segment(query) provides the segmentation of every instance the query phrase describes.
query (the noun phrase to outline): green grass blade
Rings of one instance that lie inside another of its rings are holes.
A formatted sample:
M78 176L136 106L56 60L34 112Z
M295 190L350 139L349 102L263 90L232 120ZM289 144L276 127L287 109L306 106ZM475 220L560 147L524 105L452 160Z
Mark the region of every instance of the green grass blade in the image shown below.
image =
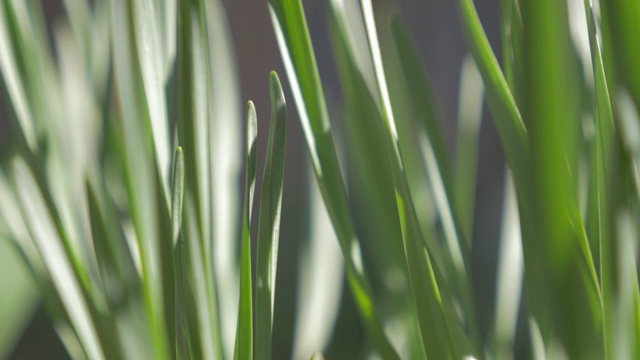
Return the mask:
M33 151L37 150L36 133L31 111L25 91L25 85L21 77L16 57L13 51L13 45L11 42L9 26L13 23L9 21L7 11L8 2L3 2L0 6L0 69L19 124L22 133L29 148Z
M516 187L521 187L519 177L525 177L526 172L524 168L529 162L528 158L529 144L527 131L514 98L505 79L483 29L476 10L472 0L459 0L459 5L465 36L471 53L482 76L485 86L487 99L509 163L513 170L516 183Z
M14 184L24 219L27 219L27 226L43 261L50 274L72 324L88 356L97 359L106 359L94 324L91 317L90 309L83 295L82 289L65 250L53 220L47 210L47 206L37 183L23 159L17 158L13 164Z
M280 82L276 73L272 72L270 76L271 101L272 109L271 120L267 150L265 168L263 176L258 229L256 272L257 288L256 286L255 311L256 326L255 331L255 353L258 359L271 359L271 345L275 292L281 209L284 174L284 165L286 130L286 105Z
M599 265L600 282L603 298L604 334L605 348L610 357L612 354L614 337L612 333L612 309L611 302L614 298L613 291L615 287L613 283L611 257L606 255L611 254L613 247L609 229L609 200L610 168L609 163L612 156L611 148L614 122L611 102L603 60L603 55L591 3L586 0L584 2L591 53L592 68L594 76L594 98L593 114L595 114L595 147L592 153L591 165L593 169L591 179L596 182L592 188L588 215L592 225L587 228L592 231L589 234L589 243L595 264Z
M567 5L561 2L544 0L540 1L525 1L522 8L524 28L524 113L531 125L530 130L534 202L533 214L537 224L536 235L540 240L535 250L545 259L544 272L551 297L549 311L551 330L561 341L570 357L581 358L586 356L603 357L602 306L599 298L599 286L577 202L576 182L573 176L577 170L577 148L579 124L579 99L577 95L577 62L573 53L569 30Z
M361 249L349 212L347 197L334 146L327 110L303 8L300 0L269 0L269 9L274 29L307 143L316 177L335 231L338 237L345 260L349 283L365 327L377 350L384 359L398 357L384 334L376 309L368 278L363 269Z
M128 11L127 4L115 0L111 5L112 34L115 83L121 111L121 122L124 150L120 155L123 163L131 213L139 248L142 268L145 303L149 316L149 330L153 335L155 355L161 359L169 356L169 344L167 340L167 331L163 308L163 278L161 262L161 246L167 245L160 242L161 236L171 236L170 222L163 224L157 222L158 211L168 212L167 202L161 199L165 196L157 197L158 193L156 186L163 186L157 182L156 174L159 172L155 157L146 150L152 148L151 137L143 120L146 114L144 106L144 90L140 74L136 72L135 47L131 37L132 31L127 20L131 14ZM159 225L168 225L168 233L159 233Z
M609 47L601 50L606 51L605 58L610 63L605 63L608 69L611 66L613 71L607 71L607 76L615 77L607 81L614 80L613 84L622 85L628 90L634 100L636 107L640 107L640 69L637 65L640 61L640 44L635 40L640 32L640 3L633 0L620 0L616 1L599 1L602 14L602 20L604 29L607 33L603 34ZM615 89L610 87L609 89L612 93Z
M384 72L372 5L369 0L362 0L361 4L373 63L386 126L388 135L393 151L390 155L392 165L398 210L402 227L403 239L414 299L417 308L418 318L424 348L428 358L440 359L455 358L456 356L444 316L441 299L428 252L423 251L423 239L416 215L408 185L398 141L398 137Z
M468 242L467 246L471 247L471 238L473 227L478 160L478 146L484 97L484 88L481 76L472 58L468 55L464 58L461 72L460 89L458 113L457 147L454 188L455 207L458 214L465 237Z
M246 168L244 201L242 234L241 257L241 270L240 303L238 313L238 323L235 343L234 360L253 358L253 302L251 252L251 236L250 231L252 210L256 177L257 132L258 132L256 111L253 103L249 101L247 106L246 135Z
M156 1L134 1L132 7L133 28L144 89L154 146L162 181L162 187L165 193L167 204L169 200L168 193L168 186L170 158L169 133L164 87L165 83L164 59L161 42L161 25L159 17L160 13Z
M214 268L211 214L212 203L210 146L210 111L209 107L211 74L209 54L208 35L204 3L180 2L178 14L178 73L179 77L178 112L179 141L184 150L185 170L185 219L189 219L184 239L189 255L189 275L197 309L186 309L195 313L198 331L191 334L197 337L202 350L202 357L207 359L224 358L224 351L221 331L220 314L218 308L218 290Z
M184 157L182 147L177 147L175 151L174 160L172 187L171 215L172 219L172 234L173 244L175 247L180 234L182 219L182 214L184 194L184 176L185 172L184 167Z

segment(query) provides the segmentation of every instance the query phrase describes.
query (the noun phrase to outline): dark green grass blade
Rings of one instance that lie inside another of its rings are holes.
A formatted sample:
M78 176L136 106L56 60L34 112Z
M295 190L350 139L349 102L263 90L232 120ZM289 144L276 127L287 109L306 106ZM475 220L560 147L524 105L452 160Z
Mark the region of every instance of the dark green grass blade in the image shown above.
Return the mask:
M394 151L390 155L396 192L397 207L399 212L405 250L414 300L417 308L418 321L422 336L423 346L428 358L440 359L457 358L445 318L438 286L436 282L428 252L423 250L423 239L410 193L400 150L394 117L390 102L380 51L372 5L369 0L362 0L361 3L377 84L389 141Z
M270 0L269 5L272 21L300 119L303 127L315 174L319 184L327 210L340 243L344 256L349 284L367 331L380 355L386 359L398 357L387 339L377 312L368 278L363 269L360 244L355 233L349 210L347 197L334 146L327 110L303 8L300 0Z
M184 155L181 147L177 147L175 151L173 162L172 180L171 203L172 260L173 263L174 275L176 323L174 332L176 345L176 357L183 359L188 359L190 350L190 334L187 321L185 292L189 290L185 288L184 281L184 268L182 259L183 255L183 242L181 238L182 220L184 196Z
M251 236L250 232L251 220L251 212L253 203L256 175L257 132L258 132L256 111L253 103L249 101L247 108L246 133L246 167L242 233L241 258L240 303L238 311L238 322L235 343L234 360L253 359L253 302L251 252Z
M286 134L286 106L280 82L276 73L272 71L270 78L272 112L265 167L263 176L258 229L256 272L256 279L257 283L255 305L255 352L257 359L271 359L271 345L275 292L281 209L284 174L284 165Z
M543 268L548 287L550 304L549 313L551 332L560 339L571 358L602 358L604 348L602 328L602 305L599 298L599 289L587 240L577 202L576 182L573 174L577 173L577 147L579 124L579 106L577 74L577 59L572 51L566 4L552 0L530 1L522 2L524 30L524 112L530 126L534 202L533 211L537 226L536 237L540 240L534 249L545 261Z

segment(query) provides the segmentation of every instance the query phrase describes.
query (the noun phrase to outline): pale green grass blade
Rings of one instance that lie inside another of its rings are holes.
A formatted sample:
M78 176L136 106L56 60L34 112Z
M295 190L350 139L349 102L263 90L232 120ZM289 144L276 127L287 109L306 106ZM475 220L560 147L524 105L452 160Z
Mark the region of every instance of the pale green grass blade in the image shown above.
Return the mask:
M161 266L161 236L170 236L170 228L166 234L161 235L157 217L158 211L168 212L167 201L157 196L160 190L155 187L162 186L156 179L157 167L155 157L146 150L153 145L148 142L152 140L144 123L145 113L144 102L144 90L140 73L136 72L135 49L131 34L134 30L129 27L129 15L127 5L120 1L113 1L111 9L112 33L115 83L122 117L120 124L124 138L122 158L124 165L126 182L130 208L141 259L145 305L149 315L149 330L153 335L155 356L160 359L168 357L170 345L167 340L167 331L163 305L163 266Z
M523 281L524 261L522 251L522 241L516 195L512 177L508 170L505 177L505 192L502 213L502 225L500 239L498 262L496 292L494 329L492 346L498 359L514 358L514 343L518 313L521 299Z
M465 35L469 49L483 78L487 99L509 163L513 170L517 188L519 187L520 177L525 177L526 172L524 168L528 163L528 153L529 149L528 134L516 103L489 43L481 24L476 10L472 0L459 0L459 6Z
M186 309L191 319L196 320L196 331L190 331L193 337L197 337L194 348L202 349L199 356L206 359L223 358L224 352L221 334L220 314L218 308L218 292L213 260L211 210L212 201L210 171L210 121L209 102L210 76L207 31L203 7L196 7L189 2L180 2L178 13L178 72L180 79L178 92L179 134L179 141L184 150L185 170L185 235L184 240L189 260L187 277L193 292L193 301L197 306L193 309Z
M72 29L73 33L79 44L80 51L85 59L85 65L91 63L90 55L91 45L91 38L92 22L93 20L89 6L88 0L64 0L63 4L67 13L70 25Z
M372 5L370 1L364 0L361 3L368 39L383 111L383 117L387 128L388 140L394 149L390 155L396 191L397 204L402 226L403 238L415 304L424 347L427 357L444 359L457 357L444 317L441 299L428 252L423 251L423 239L419 226L408 185L398 141L398 136L393 112L390 101L380 50Z
M224 348L229 350L229 355L234 346L234 337L236 332L239 297L239 270L240 238L242 203L242 184L237 180L241 177L242 163L243 134L242 125L244 120L240 89L239 71L230 26L221 0L204 1L208 36L209 58L208 67L211 91L209 107L209 117L210 177L212 205L211 211L213 244L213 260L216 277L225 280L217 282L219 300L221 329Z
M268 5L276 37L283 60L310 154L314 171L335 231L340 242L346 265L348 280L366 329L380 355L384 358L398 358L383 332L380 319L377 313L368 278L363 269L360 244L356 236L349 212L347 197L335 150L325 101L302 4L300 0L271 0Z
M4 320L0 326L0 358L7 358L23 332L36 309L38 303L39 297L35 284L22 259L18 254L13 244L6 238L0 235L0 285L3 290L3 295L0 299L0 318Z
M163 192L167 195L165 199L168 205L170 150L169 127L167 117L167 108L165 96L165 78L163 49L162 48L160 10L157 1L148 0L144 1L134 1L132 7L133 28L137 50L137 57L140 63L140 70L142 77L150 124L158 167L161 175Z
M238 313L238 319L237 332L235 341L234 360L253 359L253 292L251 256L251 236L250 231L252 210L256 178L257 138L258 129L256 112L254 104L249 100L247 107L246 134L246 168L244 202L242 231L241 260L241 270L240 303Z
M460 90L458 104L457 150L454 182L455 208L459 216L464 235L468 242L467 246L470 246L473 227L479 147L478 147L484 97L484 87L481 76L471 56L467 55L463 61L460 78Z
M263 176L258 228L256 271L256 280L255 317L256 321L255 334L255 352L257 359L271 359L271 346L275 292L281 209L284 174L284 165L286 130L286 105L280 82L276 73L272 72L270 76L271 102L272 109L271 120L265 167Z
M300 272L298 292L298 303L296 309L295 337L293 343L293 359L303 359L318 349L325 349L329 342L339 313L344 279L344 263L336 237L331 227L331 221L324 206L321 194L315 180L310 176L308 180L310 192L309 199L311 209L310 216L309 242L300 255Z
M83 295L81 286L66 253L53 220L47 211L48 207L36 182L25 162L18 157L13 163L14 184L21 207L23 218L27 220L27 226L45 265L49 272L71 322L82 344L87 356L96 359L104 359L105 355L90 313L90 308Z

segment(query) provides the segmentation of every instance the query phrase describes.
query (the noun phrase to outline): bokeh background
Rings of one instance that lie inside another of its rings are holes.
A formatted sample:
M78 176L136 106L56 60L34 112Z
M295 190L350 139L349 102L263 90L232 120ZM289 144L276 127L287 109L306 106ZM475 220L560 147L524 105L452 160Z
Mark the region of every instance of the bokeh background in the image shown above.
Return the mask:
M460 70L463 59L467 51L458 17L457 2L449 0L375 0L376 14L399 13L409 28L419 47L437 99L450 153L454 154ZM311 175L306 145L293 101L288 101L289 117L281 237L274 326L274 359L287 359L292 357L292 342L295 322L294 311L298 282L297 263L301 242L305 237L310 209L307 200ZM488 333L494 310L495 279L502 204L505 162L495 128L485 107L481 127L476 199L471 259L480 330ZM235 46L243 100L253 100L258 111L259 136L258 143L259 154L265 154L268 129L268 113L270 106L268 80L269 71L274 70L281 74L286 98L292 100L269 16L266 1L254 0L224 0ZM343 102L331 45L328 23L329 0L304 0L308 23L330 111L338 112ZM68 358L43 308L37 307L32 318L8 359L64 359ZM342 297L343 308L338 318L326 358L353 358L360 354L358 346L362 344L364 335L355 311L349 291L345 288ZM498 0L476 0L475 4L495 54L501 54L498 16L499 6ZM8 101L5 93L0 93L0 144L11 134ZM42 0L49 27L65 17L61 0ZM332 116L334 134L340 139L340 116ZM259 156L259 175L263 163Z

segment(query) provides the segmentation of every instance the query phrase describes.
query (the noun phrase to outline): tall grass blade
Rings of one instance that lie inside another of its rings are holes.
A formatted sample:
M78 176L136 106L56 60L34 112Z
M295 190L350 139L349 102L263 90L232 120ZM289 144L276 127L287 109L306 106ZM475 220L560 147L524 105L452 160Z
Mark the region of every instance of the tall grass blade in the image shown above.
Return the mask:
M265 167L262 184L258 230L256 269L255 328L255 354L258 359L271 359L271 345L277 264L284 170L284 164L286 133L286 106L280 82L276 73L272 72L270 76L271 101L272 111Z
M458 0L465 37L471 53L482 76L485 86L487 99L509 163L513 170L516 187L521 187L519 178L526 176L526 166L529 162L528 150L529 146L527 130L516 103L489 43L481 24L476 10L472 0Z
M376 310L368 278L363 269L361 249L349 211L347 197L334 146L328 114L302 4L300 0L269 0L269 9L276 36L305 136L315 174L319 184L327 210L340 243L345 260L348 280L366 329L377 351L385 358L398 358L386 337Z
M161 25L160 12L157 1L146 0L148 1L134 1L132 7L133 28L142 78L152 134L154 146L162 181L161 185L165 193L168 204L170 152L166 101L164 89L165 82L164 59L161 41Z
M240 303L238 311L238 322L235 342L234 359L236 360L253 358L253 289L251 255L251 214L253 205L255 184L256 180L257 136L258 131L256 111L253 102L249 101L247 105L246 132L246 167L244 200L243 215L241 254L241 270Z

